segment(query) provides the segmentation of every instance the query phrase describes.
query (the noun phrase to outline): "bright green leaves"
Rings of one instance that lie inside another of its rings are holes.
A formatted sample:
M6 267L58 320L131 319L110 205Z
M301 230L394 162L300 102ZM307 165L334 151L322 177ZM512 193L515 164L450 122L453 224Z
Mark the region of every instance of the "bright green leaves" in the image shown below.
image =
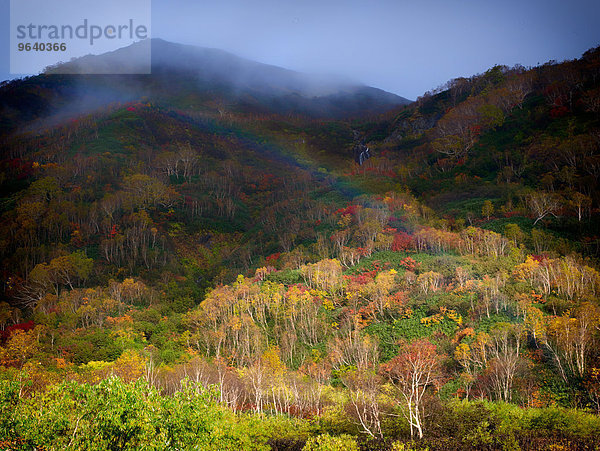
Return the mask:
M243 440L235 430L235 421L232 414L216 404L216 393L183 380L181 390L172 395L162 395L159 391L142 380L128 384L117 378L108 378L95 385L67 382L54 386L47 393L39 393L31 398L19 400L18 384L4 383L0 387L0 435L4 436L6 446L18 449L23 448L111 450L142 449L188 449L194 447L201 449L241 449Z

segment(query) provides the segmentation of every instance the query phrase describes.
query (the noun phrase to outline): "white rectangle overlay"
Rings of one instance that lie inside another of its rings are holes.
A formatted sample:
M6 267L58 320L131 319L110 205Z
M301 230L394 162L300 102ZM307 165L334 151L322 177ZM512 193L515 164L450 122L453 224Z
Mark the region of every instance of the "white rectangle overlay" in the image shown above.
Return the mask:
M45 71L49 73L110 74L147 74L151 72L151 0L104 0L100 1L80 0L62 0L58 2L50 2L46 0L11 0L10 11L10 74L37 74Z

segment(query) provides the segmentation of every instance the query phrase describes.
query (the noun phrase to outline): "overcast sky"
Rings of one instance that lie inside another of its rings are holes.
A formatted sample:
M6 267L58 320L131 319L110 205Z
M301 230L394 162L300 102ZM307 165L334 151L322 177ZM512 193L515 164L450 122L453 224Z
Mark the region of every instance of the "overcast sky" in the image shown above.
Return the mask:
M342 0L152 0L152 36L176 42L223 49L247 58L305 72L341 75L413 99L453 78L479 73L496 64L533 66L552 60L560 61L579 57L587 49L600 45L600 1L592 0ZM9 0L0 0L0 46L2 50L0 61L0 79L9 79Z

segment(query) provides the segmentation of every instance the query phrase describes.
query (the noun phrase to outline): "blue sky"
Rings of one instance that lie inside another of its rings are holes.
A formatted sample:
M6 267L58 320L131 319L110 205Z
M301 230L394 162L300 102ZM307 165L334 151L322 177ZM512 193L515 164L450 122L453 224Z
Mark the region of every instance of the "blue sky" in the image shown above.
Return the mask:
M152 0L152 36L176 42L223 49L247 58L305 72L341 75L413 99L453 78L479 73L496 64L532 66L552 60L560 60L578 58L585 50L600 45L600 1L576 0L509 0L499 1L477 0L369 0ZM0 79L9 79L9 0L0 0Z

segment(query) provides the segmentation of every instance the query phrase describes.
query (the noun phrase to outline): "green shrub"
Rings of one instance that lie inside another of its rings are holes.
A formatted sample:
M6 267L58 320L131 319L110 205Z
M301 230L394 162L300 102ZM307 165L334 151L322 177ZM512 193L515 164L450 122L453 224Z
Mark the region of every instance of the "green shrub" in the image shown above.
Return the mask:
M313 437L310 437L303 448L303 451L357 451L359 449L355 440L352 436L347 435L343 435L335 437L328 434L324 434Z
M26 399L22 399L15 405L16 388L9 384L0 384L0 398L4 405L13 405L14 409L0 409L0 431L9 449L86 449L90 450L183 449L194 447L205 450L240 449L267 449L266 440L251 435L248 431L238 427L235 415L217 404L215 392L184 381L182 390L171 396L162 396L157 389L140 380L134 383L125 383L117 378L108 378L95 385L66 382L52 387L45 393L40 393Z

